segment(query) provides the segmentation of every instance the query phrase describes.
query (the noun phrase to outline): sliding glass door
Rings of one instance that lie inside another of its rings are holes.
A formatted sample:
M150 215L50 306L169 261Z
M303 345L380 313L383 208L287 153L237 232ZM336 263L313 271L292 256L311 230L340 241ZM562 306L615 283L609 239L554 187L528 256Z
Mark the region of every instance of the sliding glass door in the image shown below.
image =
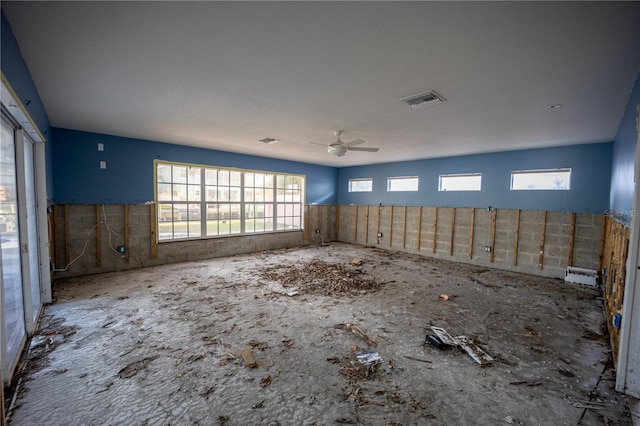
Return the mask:
M18 191L16 169L15 132L13 126L3 119L0 138L0 253L3 291L2 296L2 311L4 328L3 332L6 337L3 341L4 346L2 356L4 376L6 380L20 353L26 335L24 307L22 265L20 245L20 232L18 210Z

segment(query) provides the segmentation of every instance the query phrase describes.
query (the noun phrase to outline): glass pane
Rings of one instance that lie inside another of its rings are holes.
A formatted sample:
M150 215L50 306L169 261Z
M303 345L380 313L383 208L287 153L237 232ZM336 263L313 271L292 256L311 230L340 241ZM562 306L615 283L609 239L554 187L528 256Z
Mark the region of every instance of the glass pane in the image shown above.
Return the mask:
M188 185L188 201L200 201L201 199L201 186L197 185Z
M201 235L201 222L202 221L199 220L195 221L189 221L189 237L200 237Z
M174 165L172 174L173 183L186 183L187 181L187 168L184 166L178 166Z
M263 187L264 185L265 179L265 175L260 173L255 175L255 186L258 187Z
M191 184L200 184L201 182L201 168L199 167L189 167L188 170L188 183Z
M244 175L244 183L245 187L251 187L255 186L254 183L254 173L248 172L247 171Z
M249 219L245 220L245 232L250 233L255 232L255 219Z
M174 184L173 187L173 200L176 201L186 201L187 199L187 185L181 184Z
M188 210L187 204L175 204L173 205L174 209L174 221L179 220L187 220Z
M218 187L218 201L229 201L229 191L228 187Z
M277 215L279 218L285 216L285 205L283 204L278 204L277 207Z
M440 175L439 184L439 191L481 191L481 174L467 174L465 175Z
M230 207L230 218L235 219L240 219L241 215L241 205L239 204L231 204Z
M559 169L555 170L520 171L512 172L511 190L570 190L570 184L571 169Z
M229 190L229 200L232 201L241 201L241 188L237 187L231 187Z
M242 172L235 171L231 171L233 172L230 172L230 185L233 186L241 186L241 178Z
M285 197L285 190L281 188L278 188L277 191L277 202L284 202L286 198Z
M273 189L266 188L264 194L264 201L267 202L273 202L274 200Z
M285 205L285 215L288 216L292 216L293 212L293 205L289 204Z
M227 170L219 170L218 175L218 184L221 185L228 186L229 184L229 171Z
M206 216L207 214L207 220L215 220L219 219L219 205L217 204L207 204L207 211Z
M244 201L247 202L252 202L255 200L255 196L254 189L252 188L245 188L244 197Z
M366 179L349 179L348 192L372 192L372 188L373 178L368 178Z
M217 193L218 195L217 187L215 186L207 186L205 187L206 193L206 201L216 201L218 200Z
M171 173L172 168L171 165L162 164L158 164L157 167L157 181L159 182L163 182L170 183L171 181Z
M271 188L273 187L274 179L274 175L270 174L265 174L264 177L264 186L267 187Z
M388 178L387 190L392 192L395 191L418 191L419 178L414 176L415 177L392 177Z
M0 234L2 273L2 281L4 297L4 303L2 307L5 323L5 328L7 341L8 359L3 365L13 365L18 357L21 342L25 334L20 242L18 222L16 172L14 138L13 128L3 120L0 141Z
M208 185L217 185L217 169L206 169L205 172L205 184Z
M161 201L171 201L172 199L172 186L171 184L163 183L159 183L158 186L158 200Z

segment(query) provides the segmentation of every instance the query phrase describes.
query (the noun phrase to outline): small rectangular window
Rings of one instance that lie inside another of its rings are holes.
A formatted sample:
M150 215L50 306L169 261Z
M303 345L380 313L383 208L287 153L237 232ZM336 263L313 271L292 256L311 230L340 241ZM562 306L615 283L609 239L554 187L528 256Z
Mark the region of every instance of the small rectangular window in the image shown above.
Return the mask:
M481 173L470 173L468 174L447 174L439 176L439 191L481 191L481 180L482 178Z
M564 169L527 170L513 171L511 175L511 190L570 190L571 170L569 167Z
M358 179L349 179L348 188L348 192L372 192L372 188L373 178L360 178Z
M408 191L418 191L419 182L419 178L416 176L407 176L403 177L389 177L387 184L387 191L391 192Z

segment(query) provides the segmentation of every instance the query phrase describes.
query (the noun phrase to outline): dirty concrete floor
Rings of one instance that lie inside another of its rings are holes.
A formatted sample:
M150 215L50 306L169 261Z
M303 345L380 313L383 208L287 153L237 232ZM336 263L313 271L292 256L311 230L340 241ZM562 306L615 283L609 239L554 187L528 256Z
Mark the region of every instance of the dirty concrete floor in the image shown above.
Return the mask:
M614 381L607 338L603 334L602 302L597 291L555 280L333 242L330 246L284 250L178 264L57 281L55 288L56 302L45 309L40 330L32 342L18 390L9 412L9 425L245 425L254 424L307 425L319 424L406 425L567 425L632 424L625 399L613 391ZM467 335L496 360L483 368L462 350L440 350L423 343L431 324L445 328L452 336ZM359 351L378 351L384 362L363 368L353 355ZM248 368L243 353L254 358L258 367ZM299 295L288 296L282 292L293 290L297 279ZM349 264L353 258L363 259L360 267Z

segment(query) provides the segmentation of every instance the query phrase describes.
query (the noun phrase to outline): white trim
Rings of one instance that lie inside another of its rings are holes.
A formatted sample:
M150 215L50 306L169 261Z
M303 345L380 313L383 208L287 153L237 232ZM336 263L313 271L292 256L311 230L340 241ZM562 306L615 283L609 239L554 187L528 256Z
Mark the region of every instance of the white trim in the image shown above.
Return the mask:
M35 163L34 165L36 177L36 198L37 218L38 238L39 242L40 278L41 304L52 303L51 273L50 269L49 258L50 248L47 209L48 202L47 197L46 160L45 143L34 143Z
M637 124L638 140L636 144L634 181L635 185L631 223L629 247L627 262L627 270L620 333L616 382L616 390L640 399L640 376L638 372L640 368L640 293L638 289L640 282L640 223L640 217L637 213L640 206L640 132ZM640 124L640 105L638 105L638 119Z

